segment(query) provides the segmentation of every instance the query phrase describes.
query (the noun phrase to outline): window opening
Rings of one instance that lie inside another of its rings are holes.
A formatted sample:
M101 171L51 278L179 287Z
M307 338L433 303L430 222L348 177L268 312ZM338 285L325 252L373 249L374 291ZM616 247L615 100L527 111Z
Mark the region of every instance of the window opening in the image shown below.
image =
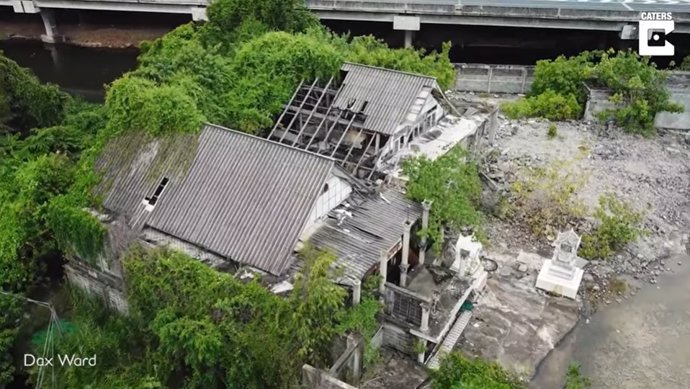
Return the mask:
M169 181L168 177L163 177L159 185L152 196L150 197L146 197L145 200L147 200L149 204L149 205L154 206L157 202L162 193L166 186Z

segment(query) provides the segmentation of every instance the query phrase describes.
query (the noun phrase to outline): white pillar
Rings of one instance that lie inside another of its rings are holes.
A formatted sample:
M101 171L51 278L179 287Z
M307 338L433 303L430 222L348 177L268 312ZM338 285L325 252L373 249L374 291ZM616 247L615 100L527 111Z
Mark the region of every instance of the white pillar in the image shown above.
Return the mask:
M408 259L409 261L410 232L412 224L406 220L406 224L402 240L402 259L400 267L400 286L405 287L407 283L406 280L407 276L407 272L409 268Z
M428 229L429 219L429 214L431 207L431 202L426 200L422 202L423 209L422 220L422 227L421 225L422 230ZM426 248L427 240L426 236L421 239L420 245L419 260L420 265L423 265L425 261Z
M357 279L354 279L353 282L352 286L353 290L353 297L352 304L355 305L359 304L361 300L361 281Z
M57 31L54 12L52 9L41 9L40 13L43 21L46 33L41 36L42 41L46 43L55 43L55 36Z
M409 30L405 30L404 35L404 47L407 48L412 48L413 35L414 31Z
M425 356L425 352L421 352L417 354L417 357L418 363L423 364L424 362ZM425 346L425 350L426 349L427 341L426 339L418 338L418 341Z
M422 312L420 331L425 332L429 331L429 325L428 327L430 315L430 307L428 303L423 303L421 304Z

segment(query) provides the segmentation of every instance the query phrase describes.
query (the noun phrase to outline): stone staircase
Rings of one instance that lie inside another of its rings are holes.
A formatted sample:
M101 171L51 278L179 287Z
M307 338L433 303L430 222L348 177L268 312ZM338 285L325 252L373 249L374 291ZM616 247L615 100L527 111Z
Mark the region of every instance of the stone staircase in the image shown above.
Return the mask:
M472 315L471 311L463 311L456 321L453 326L437 349L435 353L426 363L427 367L431 369L437 369L440 363L440 359L446 354L450 353L468 324Z

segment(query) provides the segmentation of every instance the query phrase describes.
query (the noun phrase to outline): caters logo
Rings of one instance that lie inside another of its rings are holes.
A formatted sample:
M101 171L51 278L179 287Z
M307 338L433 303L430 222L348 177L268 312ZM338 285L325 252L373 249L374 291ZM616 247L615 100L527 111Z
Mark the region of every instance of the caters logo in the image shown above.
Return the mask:
M641 12L638 30L639 32L639 54L643 56L673 56L675 49L673 45L666 40L667 35L673 31L675 27L671 12Z

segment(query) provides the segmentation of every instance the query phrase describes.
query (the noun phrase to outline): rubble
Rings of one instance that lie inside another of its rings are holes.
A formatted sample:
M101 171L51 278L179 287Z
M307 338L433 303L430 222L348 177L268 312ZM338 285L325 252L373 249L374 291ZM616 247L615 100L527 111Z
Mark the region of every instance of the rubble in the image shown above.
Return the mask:
M630 279L655 283L660 274L674 270L663 262L672 255L684 251L688 241L687 233L690 221L690 134L662 133L655 139L626 134L618 130L606 134L596 123L577 121L558 122L558 138L551 140L545 135L550 122L533 119L513 121L499 115L499 125L495 140L483 158L483 173L496 189L492 195L502 195L510 191L510 184L519 179L523 171L545 166L556 160L574 160L577 169L589 175L588 180L578 195L591 211L595 208L600 194L612 192L646 213L644 227L649 233L609 261L591 261L586 268L588 275L585 281L586 286L597 293L606 288L609 279L627 275ZM492 244L507 251L546 251L548 243L534 239L524 226L493 218L486 230ZM585 157L576 159L577 155L585 153ZM594 291L591 284L599 285Z

